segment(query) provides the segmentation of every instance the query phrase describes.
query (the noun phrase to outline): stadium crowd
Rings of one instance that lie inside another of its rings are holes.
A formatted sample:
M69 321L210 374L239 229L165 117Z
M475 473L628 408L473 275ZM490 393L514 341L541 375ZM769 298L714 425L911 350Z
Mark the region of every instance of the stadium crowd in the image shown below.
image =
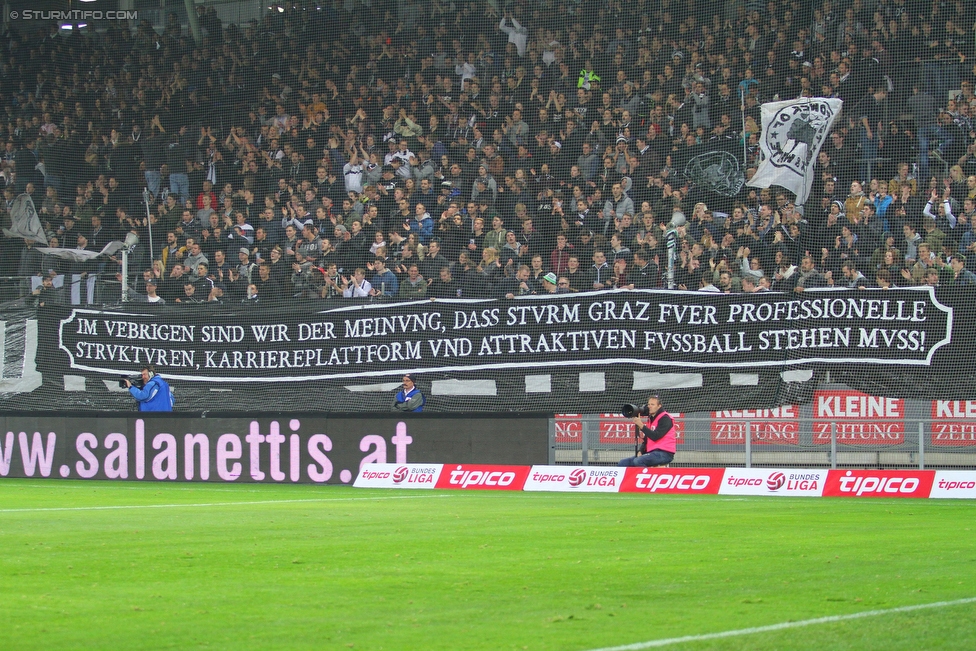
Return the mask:
M98 251L110 241L136 235L127 282L138 299L154 303L272 303L368 298L512 297L535 293L661 287L666 266L664 231L680 212L675 285L681 289L726 292L923 284L976 284L965 256L976 251L975 3L898 0L719 2L712 0L546 0L532 3L350 0L326 6L280 4L256 23L223 26L213 9L197 8L205 39L196 44L172 15L158 32L142 21L136 29L7 31L0 45L0 182L4 228L15 196L31 194L52 246ZM688 162L710 150L746 156L745 178L756 172L761 103L803 96L841 97L845 109L818 158L813 193L806 206L795 206L788 191L749 187L728 198L688 177ZM20 290L54 302L67 300L53 280L64 275L98 277L98 301L117 301L122 280L119 255L78 262L41 252L34 243L10 237L2 240L2 275L48 279Z

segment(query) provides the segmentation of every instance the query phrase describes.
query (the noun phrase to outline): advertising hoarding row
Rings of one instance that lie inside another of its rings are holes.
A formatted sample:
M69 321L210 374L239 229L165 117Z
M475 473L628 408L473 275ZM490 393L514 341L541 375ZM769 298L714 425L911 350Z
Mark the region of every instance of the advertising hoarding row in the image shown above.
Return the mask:
M386 488L535 491L577 493L622 493L805 497L859 497L976 499L976 471L778 469L710 468L635 468L558 466L538 465L529 467L461 464L374 464L365 466L353 485L359 488Z

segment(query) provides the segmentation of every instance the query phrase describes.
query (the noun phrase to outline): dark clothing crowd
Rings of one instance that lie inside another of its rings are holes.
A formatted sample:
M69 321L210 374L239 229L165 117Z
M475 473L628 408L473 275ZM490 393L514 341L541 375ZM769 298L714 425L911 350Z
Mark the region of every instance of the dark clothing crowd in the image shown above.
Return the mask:
M51 247L99 251L110 241L129 238L127 276L119 253L79 260L41 252L41 245L9 237L1 241L0 275L25 279L19 290L44 302L116 302L126 287L130 300L164 304L275 304L367 298L378 300L485 297L658 287L723 292L976 283L965 256L976 251L975 3L902 0L719 2L712 0L544 0L532 3L350 0L312 5L279 5L247 24L223 24L213 9L198 7L199 41L172 15L161 26L108 24L82 29L12 25L0 45L0 185L5 196L0 218L9 227L12 201L25 191L32 197ZM758 165L762 103L812 96L842 98L845 106L815 164L812 197L801 207L786 190L748 187L728 196L689 172L696 155L721 150L736 156L747 180ZM94 289L64 296L65 279L95 279ZM670 279L664 237L673 228L679 244Z

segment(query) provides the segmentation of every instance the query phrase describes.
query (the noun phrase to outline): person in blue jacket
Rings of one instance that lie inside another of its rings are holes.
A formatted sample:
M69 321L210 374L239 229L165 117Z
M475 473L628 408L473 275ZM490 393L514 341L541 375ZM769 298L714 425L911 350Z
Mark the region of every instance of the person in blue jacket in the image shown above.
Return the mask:
M401 390L396 394L392 409L395 411L418 413L422 412L425 402L425 398L421 392L416 386L413 377L409 374L405 374L403 378Z
M174 400L169 386L163 378L155 374L154 366L148 365L142 368L141 373L143 382L141 388L133 385L130 380L124 380L130 393L137 401L139 405L139 411L146 412L150 411L163 412L172 412Z

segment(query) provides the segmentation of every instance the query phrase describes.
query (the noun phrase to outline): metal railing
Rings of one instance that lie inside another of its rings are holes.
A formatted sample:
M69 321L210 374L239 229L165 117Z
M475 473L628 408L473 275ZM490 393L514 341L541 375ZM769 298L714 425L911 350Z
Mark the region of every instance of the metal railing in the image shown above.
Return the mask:
M79 274L58 274L55 278L55 288L61 290L63 303L74 305L100 305L106 303L118 303L121 292L121 283L113 277L94 274L83 277ZM33 298L32 291L41 285L42 275L25 276L11 275L9 276L0 276L0 303L20 299L29 300ZM109 296L113 298L109 301L104 300Z
M886 424L892 443L852 443L849 435L850 423L813 423L805 419L790 424L784 437L772 441L770 421L738 420L733 428L728 426L730 422L707 414L687 414L679 417L679 442L672 466L709 467L898 468L976 468L976 448L971 441L956 441L934 443L941 434L933 421L908 418ZM565 418L550 418L549 463L554 464L579 465L615 465L622 458L635 455L634 426L619 419L615 422L611 415L590 414L579 416L579 427L566 428Z

